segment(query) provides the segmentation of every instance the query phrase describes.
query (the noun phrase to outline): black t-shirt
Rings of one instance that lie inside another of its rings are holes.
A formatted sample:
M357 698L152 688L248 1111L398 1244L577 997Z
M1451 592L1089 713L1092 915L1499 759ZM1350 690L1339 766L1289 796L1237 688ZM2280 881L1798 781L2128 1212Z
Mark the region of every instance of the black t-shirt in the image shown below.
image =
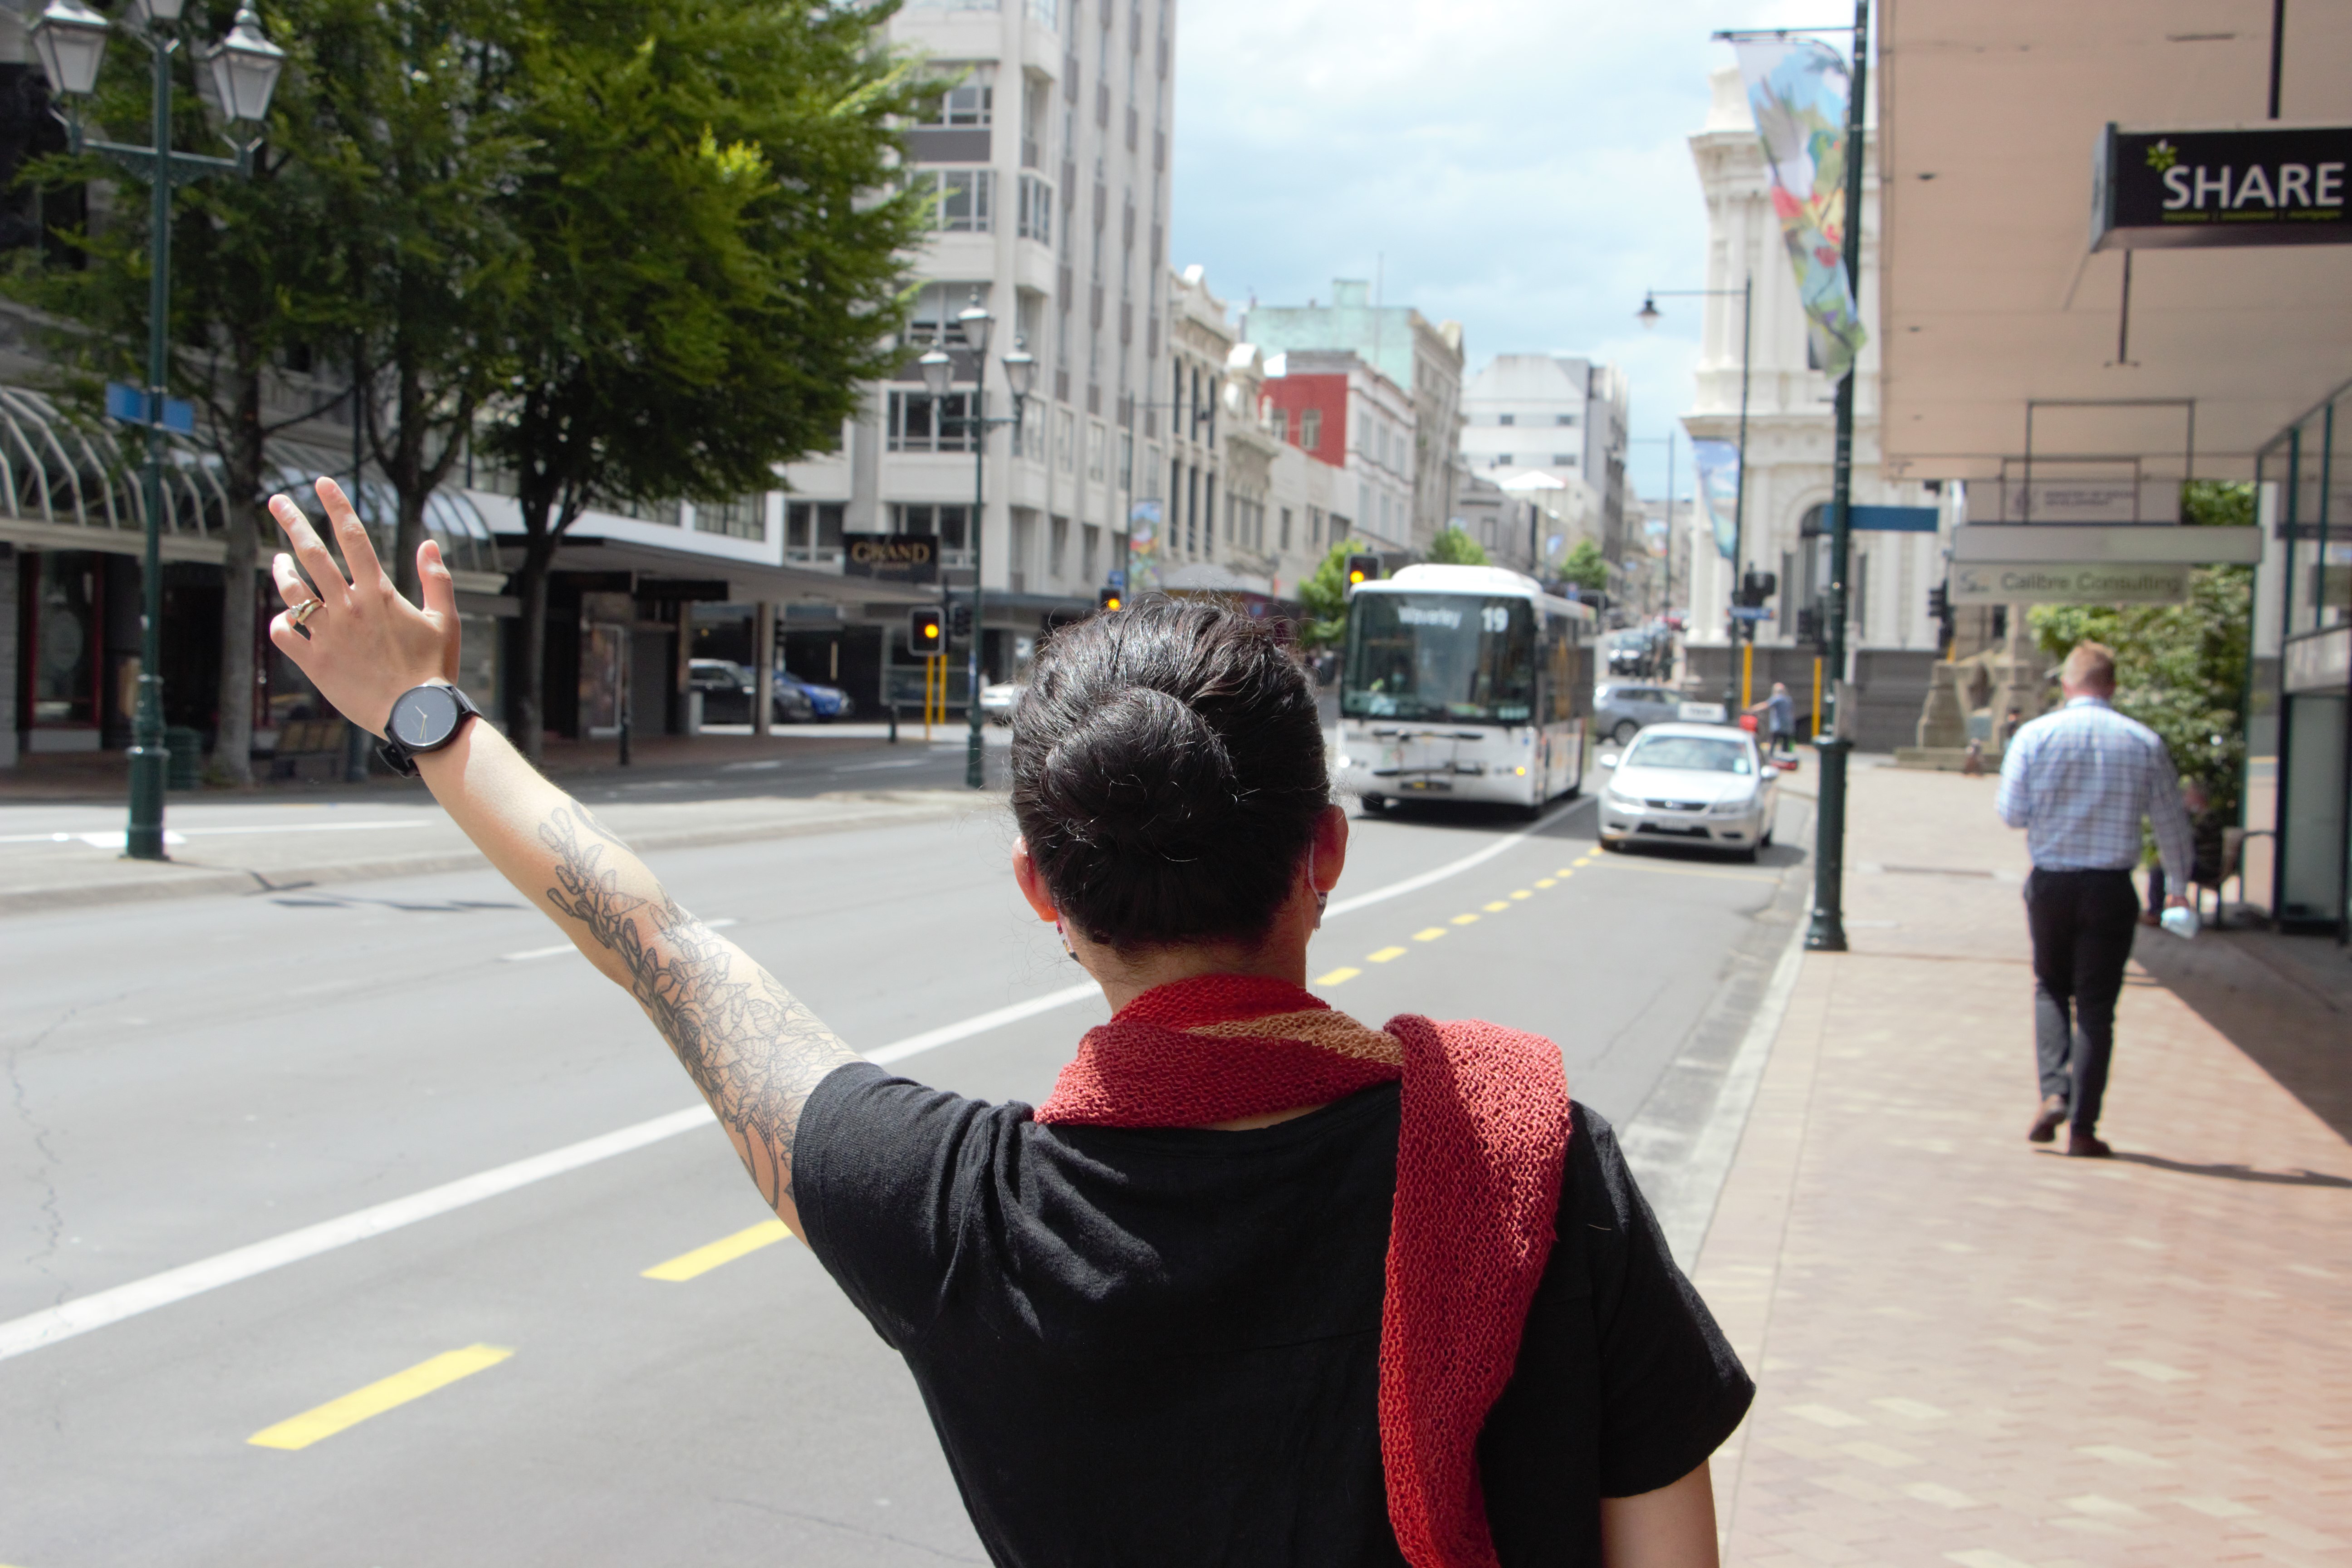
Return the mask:
M1020 1567L1402 1564L1387 1516L1377 1423L1377 1353L1398 1136L1399 1090L1384 1085L1271 1128L1241 1132L1038 1125L1024 1104L991 1105L927 1088L861 1063L831 1073L806 1104L794 1143L793 1193L812 1250L913 1372L977 1530L995 1563ZM1555 1245L1530 1311L1515 1373L1483 1430L1479 1452L1491 1529L1503 1564L1599 1564L1598 1500L1664 1487L1705 1460L1745 1415L1753 1385L1669 1253L1603 1120L1576 1106Z

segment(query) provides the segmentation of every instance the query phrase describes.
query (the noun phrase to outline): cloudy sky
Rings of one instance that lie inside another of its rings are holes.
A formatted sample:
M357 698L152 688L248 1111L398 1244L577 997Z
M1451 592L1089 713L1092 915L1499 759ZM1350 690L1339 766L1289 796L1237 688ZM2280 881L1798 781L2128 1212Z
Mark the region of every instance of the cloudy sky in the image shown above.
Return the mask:
M1172 262L1205 265L1210 287L1234 305L1328 300L1333 278L1381 279L1384 300L1464 322L1471 372L1502 351L1583 353L1623 366L1631 378L1633 488L1649 497L1663 493L1666 427L1690 399L1700 300L1661 301L1669 318L1649 333L1633 320L1645 289L1704 286L1706 215L1686 139L1704 123L1710 70L1731 64L1730 46L1708 40L1718 27L1820 25L1851 17L1845 0L1180 0ZM1690 493L1686 443L1675 492Z

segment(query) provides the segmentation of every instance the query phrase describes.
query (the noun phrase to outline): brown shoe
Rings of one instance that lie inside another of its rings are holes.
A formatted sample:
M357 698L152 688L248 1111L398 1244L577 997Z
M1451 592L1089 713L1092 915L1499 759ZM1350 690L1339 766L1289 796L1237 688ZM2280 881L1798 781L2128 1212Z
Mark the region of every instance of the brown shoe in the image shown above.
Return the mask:
M2111 1146L2090 1132L2076 1131L2070 1134L2065 1154L2071 1157L2105 1158L2112 1156Z
M2028 1133L2029 1141L2037 1143L2053 1142L2056 1128L2067 1120L2068 1107L2066 1100L2062 1096L2053 1095L2045 1099Z

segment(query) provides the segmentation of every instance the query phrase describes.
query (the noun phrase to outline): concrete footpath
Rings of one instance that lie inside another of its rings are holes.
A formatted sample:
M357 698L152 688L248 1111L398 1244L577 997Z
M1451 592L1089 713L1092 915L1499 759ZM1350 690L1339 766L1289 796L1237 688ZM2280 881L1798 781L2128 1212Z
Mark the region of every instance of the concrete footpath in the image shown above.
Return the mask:
M2022 840L1992 816L1992 780L1897 771L1860 759L1853 777L1846 899L1851 952L1803 957L1696 1271L1699 1285L1760 1386L1755 1407L1714 1468L1726 1563L2061 1568L2092 1564L2352 1563L2352 1162L2343 1111L2352 1026L2352 963L2325 940L2210 933L2191 943L2144 927L2123 1000L2103 1133L2116 1157L2074 1161L2024 1141L2036 1103Z
M391 776L357 784L289 784L172 793L166 804L167 862L123 858L125 770L119 755L43 760L13 774L0 792L0 915L205 894L248 892L468 868L481 858L419 784ZM767 839L1003 810L1002 790L977 793L951 786L963 769L961 738L926 746L911 725L901 746L848 725L757 740L748 735L664 740L640 747L635 765L614 766L610 744L550 746L547 773L590 805L612 828L644 851ZM1002 773L1003 735L991 732L991 776Z

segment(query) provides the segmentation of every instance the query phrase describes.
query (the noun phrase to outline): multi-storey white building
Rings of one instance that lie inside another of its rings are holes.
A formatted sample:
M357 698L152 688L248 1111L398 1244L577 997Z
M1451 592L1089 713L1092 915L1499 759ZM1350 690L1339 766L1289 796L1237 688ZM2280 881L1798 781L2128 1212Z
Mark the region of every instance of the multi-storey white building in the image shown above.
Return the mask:
M1625 537L1624 468L1629 403L1626 379L1618 368L1571 356L1509 353L1495 356L1471 379L1464 390L1460 450L1469 472L1504 485L1517 474L1538 473L1559 482L1562 490L1550 503L1567 524L1567 543L1591 537L1610 561L1621 558Z

